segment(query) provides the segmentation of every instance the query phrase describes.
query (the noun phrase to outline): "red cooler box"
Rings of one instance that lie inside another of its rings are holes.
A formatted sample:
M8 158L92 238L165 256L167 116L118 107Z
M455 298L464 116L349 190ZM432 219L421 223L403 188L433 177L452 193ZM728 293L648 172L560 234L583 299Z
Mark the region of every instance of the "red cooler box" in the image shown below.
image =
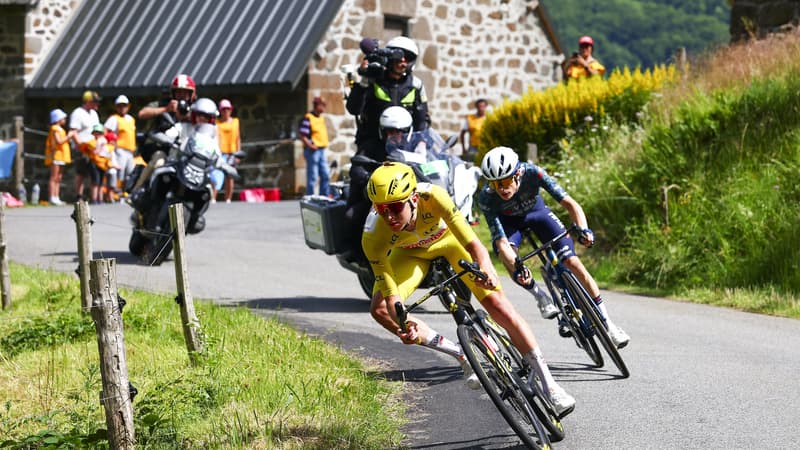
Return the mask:
M320 196L304 196L300 202L303 230L306 244L311 248L324 250L327 254L334 254L344 250L343 239L344 216L346 207L346 202L342 200L335 200Z

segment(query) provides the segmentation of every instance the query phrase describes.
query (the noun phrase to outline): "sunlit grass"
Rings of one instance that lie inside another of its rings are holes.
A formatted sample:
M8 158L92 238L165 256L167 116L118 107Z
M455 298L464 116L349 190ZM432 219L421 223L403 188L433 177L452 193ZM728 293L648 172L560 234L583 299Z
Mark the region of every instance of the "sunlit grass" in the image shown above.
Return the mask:
M195 302L208 349L198 366L190 364L179 323L179 309L172 298L135 291L121 293L128 301L123 313L129 379L139 392L133 403L138 448L384 448L398 446L403 412L397 397L397 387L382 379L379 369L371 368L320 340L301 334L273 319L258 318L244 308L225 308L206 302ZM81 448L107 445L103 431L105 427L104 412L98 400L101 387L97 347L92 319L80 313L77 278L12 265L14 295L11 310L0 312L0 380L3 402L0 407L0 441L30 449L49 441ZM32 321L67 324L59 335L46 327L26 328ZM89 333L68 333L86 326Z

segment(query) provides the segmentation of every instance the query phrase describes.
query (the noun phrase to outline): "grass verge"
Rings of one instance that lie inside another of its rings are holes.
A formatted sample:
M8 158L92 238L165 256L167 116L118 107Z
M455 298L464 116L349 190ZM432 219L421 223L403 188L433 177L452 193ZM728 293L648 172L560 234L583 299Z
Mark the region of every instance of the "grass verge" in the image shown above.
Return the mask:
M123 316L129 378L138 391L133 403L137 448L258 448L381 449L399 446L402 405L397 401L398 387L383 379L379 372L318 339L303 335L273 319L261 319L244 308L226 308L207 302L195 302L208 350L200 365L190 365L180 326L180 313L173 299L163 295L121 290L120 295L127 300ZM0 448L107 448L104 412L97 398L102 387L94 325L91 318L81 313L78 282L75 277L12 264L12 308L0 312L0 390L4 394L0 409Z

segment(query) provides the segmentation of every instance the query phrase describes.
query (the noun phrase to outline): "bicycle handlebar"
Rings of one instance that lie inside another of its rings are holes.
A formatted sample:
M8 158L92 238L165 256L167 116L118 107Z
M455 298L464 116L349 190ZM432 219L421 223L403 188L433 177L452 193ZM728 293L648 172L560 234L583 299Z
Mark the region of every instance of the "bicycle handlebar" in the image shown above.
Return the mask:
M550 248L559 240L563 238L568 234L576 234L582 232L581 228L574 224L573 225L559 234L549 241L543 244L529 253L521 257L517 257L515 261L515 265L518 270L523 262L535 256L540 254L546 250Z
M431 297L440 293L444 287L451 283L455 279L459 278L468 273L475 275L478 279L485 280L488 278L487 274L481 271L477 262L471 262L461 259L458 264L463 270L451 276L431 289L423 296L411 305L407 307L400 301L395 302L395 310L401 330L406 333L406 324L407 314Z

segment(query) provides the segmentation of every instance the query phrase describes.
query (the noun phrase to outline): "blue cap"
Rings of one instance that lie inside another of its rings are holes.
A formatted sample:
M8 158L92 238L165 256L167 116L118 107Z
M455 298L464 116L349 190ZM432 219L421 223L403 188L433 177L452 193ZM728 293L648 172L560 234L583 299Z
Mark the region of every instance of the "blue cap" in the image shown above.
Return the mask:
M57 108L57 109L52 110L50 113L50 124L53 124L67 117L67 114L62 110Z

